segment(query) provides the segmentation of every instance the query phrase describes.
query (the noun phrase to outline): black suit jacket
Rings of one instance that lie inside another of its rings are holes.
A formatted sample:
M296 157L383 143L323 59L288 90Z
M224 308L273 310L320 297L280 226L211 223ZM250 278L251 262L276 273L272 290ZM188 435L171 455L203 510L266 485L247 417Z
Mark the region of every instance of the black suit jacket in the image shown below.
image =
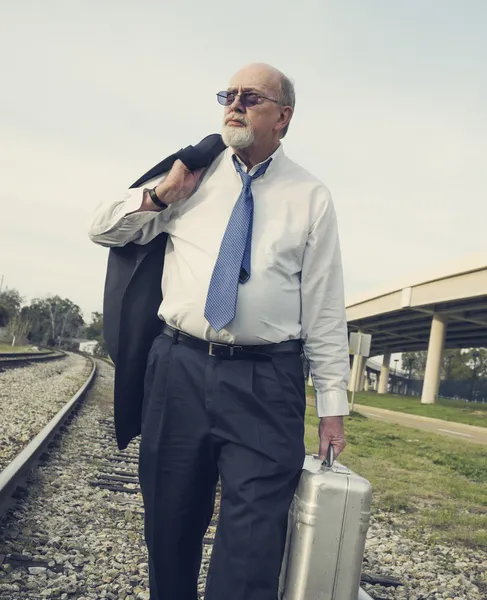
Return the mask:
M145 370L149 351L153 341L161 331L161 322L156 313L162 300L161 284L167 235L163 232L146 245L129 243L122 247L110 248L105 283L103 310L104 336L109 354L115 364L114 409L117 444L120 449L126 448L130 441L140 433ZM179 158L191 171L207 167L226 148L220 135L214 134L203 139L199 144L182 149L163 160L138 179L130 188L139 187L149 180L170 170L175 161Z

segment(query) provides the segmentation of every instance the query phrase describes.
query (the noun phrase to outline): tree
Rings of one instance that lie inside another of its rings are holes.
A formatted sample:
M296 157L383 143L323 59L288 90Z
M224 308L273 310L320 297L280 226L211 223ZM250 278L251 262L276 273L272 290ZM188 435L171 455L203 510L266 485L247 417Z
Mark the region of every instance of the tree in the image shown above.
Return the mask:
M410 379L414 378L418 379L422 379L424 376L426 364L427 351L419 351L417 352L407 352L403 353L401 357L401 361L402 369L407 372Z
M107 347L106 346L104 339L103 338L100 342L99 340L94 350L94 355L96 356L103 357L105 358L109 356Z
M98 312L92 312L91 317L91 323L89 323L86 329L86 337L90 340L99 340L103 333L103 317L102 313Z
M87 326L86 331L86 335L88 339L92 340L96 340L98 343L94 351L95 355L99 356L108 357L108 352L103 335L103 317L102 313L98 312L92 312L91 319L91 323Z
M67 298L60 298L59 295L43 299L34 299L28 307L24 307L22 311L31 324L29 339L34 342L44 345L52 346L56 345L60 346L69 338L77 337L84 323L80 307Z
M11 289L7 288L0 292L0 326L7 326L9 322L13 317L15 315L19 313L23 300L19 293L16 289Z
M57 342L59 347L64 339L76 337L84 325L84 321L80 307L75 304L69 299L62 299L58 296L47 299L51 323L51 330L52 336Z
M22 308L21 313L24 318L31 323L29 337L30 341L45 346L53 346L55 342L54 338L51 338L51 329L49 313L46 301L41 299L33 299L29 305Z
M483 349L454 349L444 351L441 374L442 379L452 381L468 381L473 379L478 380L487 379L487 350ZM402 368L408 372L410 378L423 379L426 365L427 351L419 352L407 352L402 354Z
M487 350L482 348L473 348L464 352L464 358L465 364L469 370L470 377L469 378L473 380L483 380L487 379Z
M464 350L458 349L454 349L445 351L443 357L442 370L441 374L443 379L453 381L469 380L471 374L471 370L467 363L467 354Z
M21 345L26 343L31 327L31 324L28 317L20 312L18 312L12 316L7 326L7 331L12 337L12 345Z

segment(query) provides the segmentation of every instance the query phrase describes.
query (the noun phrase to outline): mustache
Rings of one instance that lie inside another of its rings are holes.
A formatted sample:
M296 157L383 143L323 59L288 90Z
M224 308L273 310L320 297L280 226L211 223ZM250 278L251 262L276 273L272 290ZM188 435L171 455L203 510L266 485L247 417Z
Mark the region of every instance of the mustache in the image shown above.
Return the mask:
M237 121L241 123L246 126L249 126L249 122L246 118L245 116L237 114L229 114L225 120L225 126L230 121Z

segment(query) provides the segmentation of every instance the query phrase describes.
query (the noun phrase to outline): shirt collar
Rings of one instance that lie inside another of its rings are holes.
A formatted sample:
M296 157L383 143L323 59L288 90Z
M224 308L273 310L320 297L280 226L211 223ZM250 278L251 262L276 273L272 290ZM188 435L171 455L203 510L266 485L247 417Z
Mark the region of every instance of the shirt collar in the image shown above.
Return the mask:
M261 165L265 163L270 159L272 159L270 164L268 168L262 177L269 173L275 167L278 162L280 157L284 155L283 147L280 143L276 151L260 163L255 165L247 174L252 175L257 171ZM232 148L228 147L226 150L226 157L229 162L232 166L232 169L236 172L232 161L232 157L234 154L236 158L243 167L246 172L247 168L241 160L235 153Z

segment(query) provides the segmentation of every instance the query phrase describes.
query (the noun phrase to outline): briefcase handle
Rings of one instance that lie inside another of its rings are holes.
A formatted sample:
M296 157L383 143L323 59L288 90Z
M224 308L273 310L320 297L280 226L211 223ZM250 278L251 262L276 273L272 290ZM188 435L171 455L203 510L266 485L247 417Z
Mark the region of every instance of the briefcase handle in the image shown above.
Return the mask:
M322 463L321 467L323 470L328 469L332 467L334 462L334 449L332 444L330 443L328 448L327 457Z
M327 458L322 462L321 466L321 470L325 470L330 468L333 466L334 460L334 449L332 445L333 444L330 444L327 453ZM318 454L314 454L312 455L314 459L319 459L319 455Z

